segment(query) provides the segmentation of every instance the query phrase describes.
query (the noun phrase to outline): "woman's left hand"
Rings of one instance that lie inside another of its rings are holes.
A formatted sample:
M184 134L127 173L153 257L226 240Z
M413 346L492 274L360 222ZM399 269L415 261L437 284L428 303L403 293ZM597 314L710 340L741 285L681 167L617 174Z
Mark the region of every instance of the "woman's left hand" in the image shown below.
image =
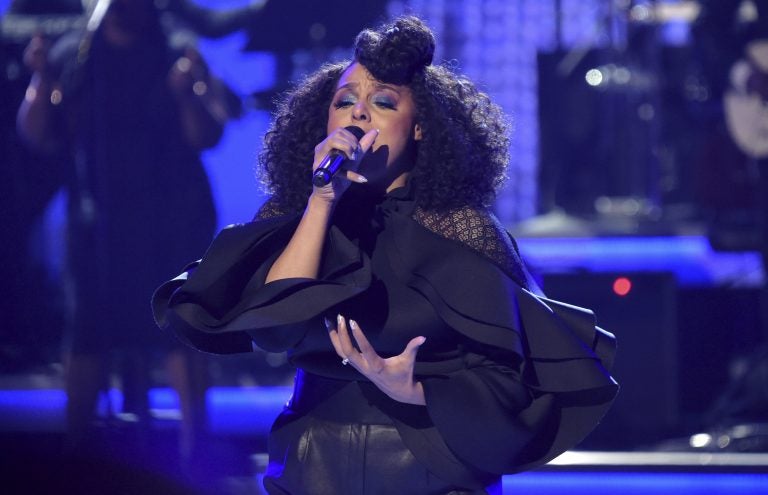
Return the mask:
M412 339L401 354L388 358L383 358L376 353L359 326L354 320L348 320L353 334L350 338L347 322L343 316L338 315L335 328L332 322L325 320L331 341L336 352L343 360L344 364L350 364L373 383L388 396L397 401L417 405L425 405L424 391L420 382L414 382L413 373L416 356L419 348L427 338L420 336ZM359 351L353 345L352 336L357 344Z

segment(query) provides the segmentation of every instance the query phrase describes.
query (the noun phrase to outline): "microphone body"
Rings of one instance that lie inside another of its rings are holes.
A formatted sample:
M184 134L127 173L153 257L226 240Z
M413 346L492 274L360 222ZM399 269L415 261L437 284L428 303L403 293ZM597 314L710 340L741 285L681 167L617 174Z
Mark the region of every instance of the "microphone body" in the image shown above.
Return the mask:
M338 150L331 150L323 159L320 164L313 173L312 182L314 186L321 187L330 183L333 177L341 168L342 164L347 158L344 153ZM350 132L359 140L363 137L365 133L360 127L354 126L348 126L344 128Z

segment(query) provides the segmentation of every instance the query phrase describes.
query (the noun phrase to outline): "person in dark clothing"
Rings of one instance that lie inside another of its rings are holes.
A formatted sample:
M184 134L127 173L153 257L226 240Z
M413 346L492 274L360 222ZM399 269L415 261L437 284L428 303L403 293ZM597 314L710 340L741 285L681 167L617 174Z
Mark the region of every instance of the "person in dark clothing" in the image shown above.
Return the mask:
M187 267L185 274L161 286L154 295L155 319L194 347L212 353L248 352L254 344L269 351L287 351L297 371L293 396L271 429L265 487L272 494L394 493L401 494L496 493L503 475L545 463L584 438L606 412L618 388L608 372L614 352L614 336L597 327L592 312L544 298L525 268L514 241L488 209L509 161L507 126L501 110L464 77L432 63L435 41L431 30L418 18L406 16L357 36L354 60L325 65L285 97L266 136L260 163L272 194L251 223L222 230L201 260ZM343 169L325 186L312 186L312 173L334 149L348 157Z
M99 391L107 386L112 358L119 358L126 370L123 384L127 408L146 420L151 359L160 355L166 359L168 378L179 394L183 420L180 438L183 455L189 455L197 435L205 431L205 398L199 360L178 343L152 331L153 323L147 309L151 292L173 266L196 255L210 242L216 223L213 199L198 152L219 142L225 121L233 114L225 99L226 87L209 73L204 60L192 47L171 47L151 0L115 0L98 27L63 35L51 48L43 37L34 37L27 49L24 60L34 73L18 113L17 126L21 136L38 151L63 152L70 158L63 180L67 195L67 294L69 302L69 352L66 372L68 433L75 446L93 436L92 422Z

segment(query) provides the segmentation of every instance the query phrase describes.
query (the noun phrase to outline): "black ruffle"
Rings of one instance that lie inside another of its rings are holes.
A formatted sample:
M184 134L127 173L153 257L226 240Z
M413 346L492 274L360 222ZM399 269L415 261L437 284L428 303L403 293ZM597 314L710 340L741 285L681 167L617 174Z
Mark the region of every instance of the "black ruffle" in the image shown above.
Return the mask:
M619 387L608 372L615 352L615 337L596 326L594 315L591 311L535 295L519 286L498 267L479 254L458 243L441 238L406 217L392 216L391 221L392 265L405 282L428 298L443 320L467 337L484 344L514 352L523 357L522 382L533 391L534 398L531 403L517 409L493 392L492 378L482 376L481 368L454 371L448 378L423 378L430 416L448 446L458 457L483 470L499 473L515 472L546 462L580 442L598 423L609 407ZM512 378L505 383L513 395L518 378Z
M615 350L614 336L596 326L593 312L537 296L521 287L492 262L458 242L445 239L429 231L395 208L384 215L385 226L376 249L386 249L392 266L400 280L426 297L444 322L474 342L516 354L523 363L522 370L475 362L416 365L415 373L424 385L430 422L415 425L394 417L406 443L435 473L466 481L469 477L516 472L541 464L575 446L596 426L609 407L619 387L608 373ZM191 277L173 280L157 290L154 300L156 320L162 325L170 322L176 332L191 345L208 352L240 352L250 350L250 339L265 350L288 350L303 338L307 322L365 290L371 282L370 260L336 226L330 229L319 280L289 279L263 285L267 271L293 233L298 218L282 218L229 228L219 235ZM468 473L456 469L462 464L474 467Z
M330 230L325 250L333 255L324 257L320 279L284 279L264 284L268 270L287 243L298 222L298 218L283 218L228 227L218 235L201 261L192 265L180 276L162 285L153 295L153 308L156 321L161 328L171 327L181 339L201 351L222 354L252 351L251 341L267 351L279 352L292 348L301 340L307 328L299 324L318 316L325 310L364 291L371 283L370 261L334 226Z

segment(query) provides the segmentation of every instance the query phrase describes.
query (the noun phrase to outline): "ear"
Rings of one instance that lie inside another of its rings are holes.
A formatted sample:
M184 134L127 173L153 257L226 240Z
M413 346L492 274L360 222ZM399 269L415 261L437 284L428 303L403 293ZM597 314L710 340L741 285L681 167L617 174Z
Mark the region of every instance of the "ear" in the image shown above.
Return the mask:
M413 140L418 141L422 140L422 132L421 128L419 124L416 124L414 127Z

